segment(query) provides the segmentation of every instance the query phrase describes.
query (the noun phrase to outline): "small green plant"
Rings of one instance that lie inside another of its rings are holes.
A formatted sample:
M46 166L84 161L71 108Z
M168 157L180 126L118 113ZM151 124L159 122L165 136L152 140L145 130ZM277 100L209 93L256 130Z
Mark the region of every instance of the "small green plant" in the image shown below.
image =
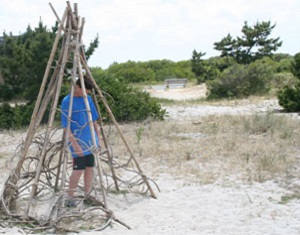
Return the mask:
M118 190L120 191L114 190L109 190L109 193L117 195L122 195L120 194L124 195L128 193L129 193L129 191L124 189L125 190Z
M143 127L139 127L137 131L136 130L137 144L141 143L140 142L142 137L143 131L144 133L144 128Z
M87 230L91 230L95 229L95 227L91 225L83 225L79 227L81 231L82 229L83 231L85 230L89 231Z
M285 195L281 197L281 201L278 203L282 204L286 204L293 200L299 200L300 198L300 194L288 194L290 195Z

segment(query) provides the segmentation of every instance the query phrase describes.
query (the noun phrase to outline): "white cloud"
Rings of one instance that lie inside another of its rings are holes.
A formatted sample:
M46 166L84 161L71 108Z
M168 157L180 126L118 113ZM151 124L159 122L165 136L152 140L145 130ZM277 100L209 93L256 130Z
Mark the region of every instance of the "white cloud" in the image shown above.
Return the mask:
M283 42L283 46L279 51L294 54L299 52L299 42L300 33L295 25L300 19L298 12L300 5L300 0L286 0L283 4L282 0L225 0L142 0L100 0L84 0L78 2L79 15L86 18L83 40L86 45L99 33L100 45L90 61L91 66L106 67L115 61L120 62L131 60L146 61L152 59L189 60L193 49L207 53L207 57L219 54L213 48L213 43L219 41L229 33L234 36L239 36L245 20L251 25L258 21L270 21L277 24L271 36L280 37ZM33 0L13 0L7 1L1 0L0 19L0 30L17 34L25 31L28 24L33 27L37 26L40 16L46 25L52 26L56 19L47 1ZM61 0L52 0L51 3L61 18L67 2Z

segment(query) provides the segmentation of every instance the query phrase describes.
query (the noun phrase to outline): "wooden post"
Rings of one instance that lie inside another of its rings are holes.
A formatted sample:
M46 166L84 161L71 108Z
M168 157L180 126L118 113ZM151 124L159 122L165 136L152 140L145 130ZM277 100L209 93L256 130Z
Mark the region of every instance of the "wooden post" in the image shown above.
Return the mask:
M79 60L78 64L79 76L81 84L81 87L83 91L84 100L88 115L89 123L90 130L92 134L92 141L94 146L96 146L96 141L94 127L92 119L90 107L87 98L87 94L85 89L83 77L81 64ZM103 184L103 174L102 170L101 161L97 158L95 158L97 169L98 170L99 182L103 198L105 209L108 209L107 203L106 192L105 188ZM79 50L78 52L78 57L79 55Z
M30 209L32 198L36 195L38 183L42 167L43 162L46 155L47 144L49 140L50 132L50 131L52 127L55 116L56 111L57 109L58 97L60 93L61 86L64 73L65 65L67 61L68 52L70 44L71 32L71 28L68 29L67 39L64 48L62 66L61 64L60 71L56 90L56 97L55 95L54 100L50 113L50 119L49 119L47 128L46 132L45 141L39 161L39 163L36 171L36 175L34 181L32 185L32 189L31 191L26 215L28 216L29 211Z
M97 106L96 104L97 111L99 115L100 119L99 121L100 125L100 129L103 140L103 142L105 146L107 156L110 163L110 169L112 173L112 177L117 191L119 191L119 187L116 174L113 165L113 157L110 152L107 140L103 129L103 122L101 116L101 115L98 104ZM85 68L89 75L92 79L94 83L95 84L96 84L91 74L87 65L85 54L83 50L83 48L82 47L80 52L81 54L81 58L83 62ZM96 98L95 94L93 94L94 102L96 103L98 102ZM80 32L82 33L82 29Z
M40 105L44 91L48 78L51 66L54 59L55 54L63 27L63 24L67 16L67 10L65 10L62 20L55 39L49 59L47 65L37 99L36 104L34 109L29 127L27 133L26 139L23 147L21 151L21 156L19 161L15 169L10 175L8 179L4 189L3 194L4 199L10 200L13 198L12 195L15 190L14 185L16 185L19 179L20 173L20 171L26 156L33 137L36 130L39 125L40 124L36 122L37 115Z
M115 171L115 169L113 165L113 157L109 148L108 143L103 127L104 124L103 123L102 117L99 108L98 104L96 107L100 118L99 117L99 122L100 130L102 138L106 150L105 154L106 153L108 158L109 164L110 169L112 173L112 177L117 191L120 191L117 178ZM94 92L93 96L94 102L97 103L98 103L98 101Z
M130 147L121 130L120 129L118 124L115 118L100 89L94 80L90 71L87 65L86 60L85 62L81 56L81 60L86 70L86 71L92 79L95 88L109 115L119 134L128 151L136 166L142 178L150 192L150 193L153 198L157 198L146 176L143 172Z

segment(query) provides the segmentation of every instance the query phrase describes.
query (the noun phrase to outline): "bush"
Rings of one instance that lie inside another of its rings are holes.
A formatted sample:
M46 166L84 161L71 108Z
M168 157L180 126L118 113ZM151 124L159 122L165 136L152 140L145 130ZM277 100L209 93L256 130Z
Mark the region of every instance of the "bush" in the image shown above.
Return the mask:
M287 86L290 87L296 86L298 83L298 79L290 72L279 72L281 73L276 73L273 78L271 83L271 87L277 91L282 89Z
M31 118L34 106L34 103L29 105L30 104L24 105L18 105L12 106L7 103L5 103L0 105L0 129L17 129L29 125Z
M9 104L5 103L0 105L0 129L8 129L12 127L13 125L13 118L12 118L14 115L13 109Z
M292 63L292 72L296 78L297 77L300 81L300 53L297 53L294 57L294 61Z
M0 100L2 100L7 101L12 99L14 94L14 93L10 87L4 84L0 84Z
M247 66L239 64L235 64L228 68L223 71L219 78L212 81L207 82L209 94L208 99L224 98L240 98L247 97L251 95L259 95L267 93L270 90L272 78L273 79L276 68L273 63L269 58L263 58L252 63Z
M116 63L112 64L106 71L111 76L118 78L118 80L122 80L127 83L152 83L163 82L167 78L192 78L195 76L191 70L191 61L185 61L175 62L168 60L151 60L147 62L138 62L130 61L123 63L119 63L121 64Z
M146 92L128 85L127 83L123 82L116 78L98 69L93 69L92 72L95 80L103 92L108 104L114 115L117 121L141 121L151 117L155 119L162 120L164 118L166 111L162 109L159 103ZM102 102L99 102L99 106L104 119L109 119L108 115L104 106Z
M249 84L250 86L249 81L246 80L246 73L245 69L243 65L236 64L223 71L221 76L217 79L211 81L207 81L208 90L209 92L208 99L231 98L237 97L248 96Z
M95 75L94 77L96 81L100 86L107 101L117 121L141 121L150 117L157 120L163 120L166 113L166 111L162 109L158 102L147 93L137 88L132 87L127 84L109 76L99 69L99 71L95 70ZM21 128L30 124L33 111L35 106L35 102L31 102L25 105L16 105L13 107L6 103L0 105L0 129L16 129ZM99 105L103 120L110 120L109 114L101 101L100 100ZM69 91L69 86L63 83L59 100L60 104L62 99ZM50 109L48 106L40 123L47 123L49 116ZM59 120L60 116L58 114L55 119Z
M270 89L272 80L273 80L277 67L276 62L275 62L271 59L268 57L264 57L263 59L257 60L250 64L247 68L247 75L246 80L248 80L250 85L249 90L249 94L252 95L257 95L266 94Z
M279 104L288 112L295 112L300 111L300 89L299 85L295 87L289 87L287 86L278 92L278 96Z
M1 130L6 129L17 129L22 128L29 125L30 123L35 104L34 102L30 103L21 105L15 104L14 106L7 104L9 103L4 103L0 105L0 128ZM47 109L44 116L42 120L42 123L46 123L48 119L49 113L49 109Z
M292 64L292 72L294 76L298 79L297 84L293 86L286 86L280 90L279 91L277 96L279 101L279 104L288 112L296 112L300 111L300 61L300 53L298 53L294 56L294 60Z

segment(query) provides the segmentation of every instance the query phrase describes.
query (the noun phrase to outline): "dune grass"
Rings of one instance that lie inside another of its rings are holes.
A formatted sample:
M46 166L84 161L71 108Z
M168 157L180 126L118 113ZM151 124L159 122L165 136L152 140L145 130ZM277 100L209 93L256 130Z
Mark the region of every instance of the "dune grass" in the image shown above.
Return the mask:
M226 115L201 117L197 122L183 122L175 121L149 122L121 125L123 132L146 172L150 171L153 176L157 176L165 172L171 173L175 177L187 177L196 183L204 184L217 182L232 183L236 181L257 182L263 182L269 180L278 180L286 182L298 176L295 166L300 166L300 141L299 137L300 131L299 120L288 116L272 113L266 113L257 115L238 116ZM112 131L111 135L115 153L120 155L126 151L117 137L117 134Z

